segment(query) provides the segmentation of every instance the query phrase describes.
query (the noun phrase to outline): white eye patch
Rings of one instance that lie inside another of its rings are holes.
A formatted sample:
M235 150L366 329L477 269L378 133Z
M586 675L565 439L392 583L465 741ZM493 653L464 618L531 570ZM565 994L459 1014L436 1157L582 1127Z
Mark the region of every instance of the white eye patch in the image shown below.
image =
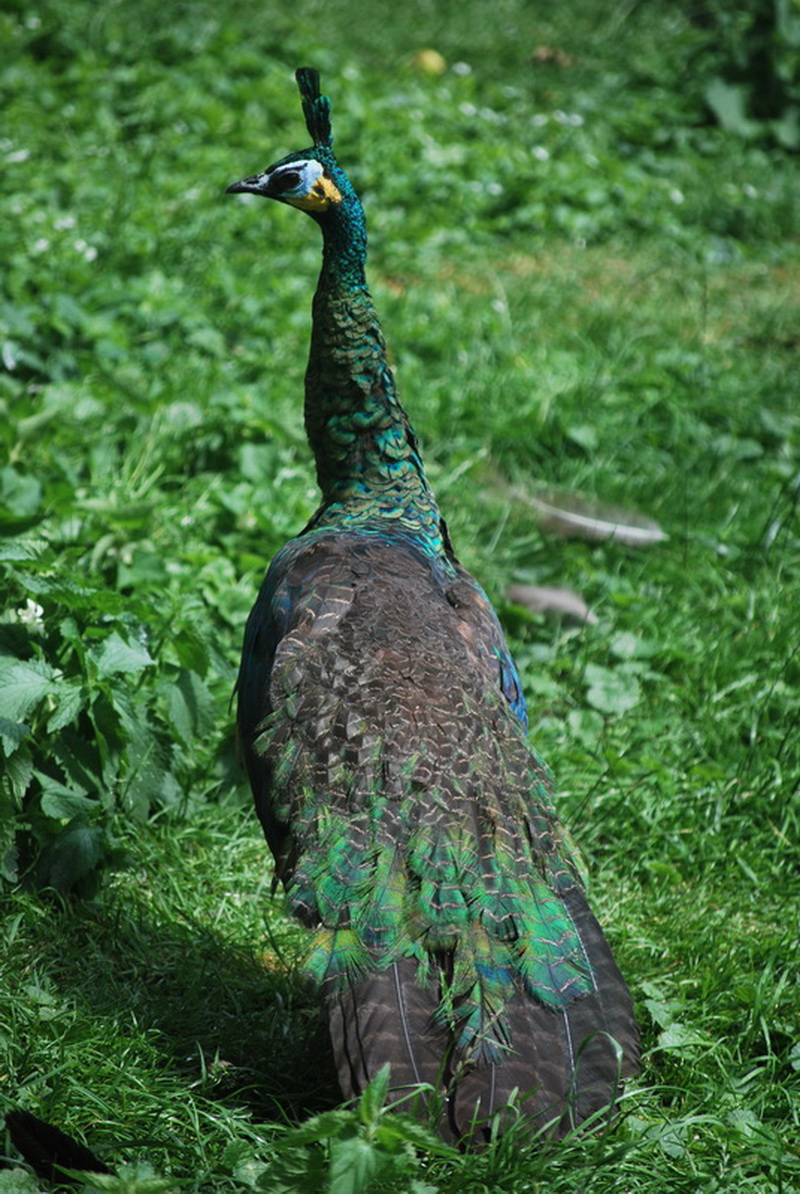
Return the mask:
M310 193L314 185L322 176L324 172L321 164L314 160L302 160L282 165L276 168L268 175L271 189L283 198L302 198Z

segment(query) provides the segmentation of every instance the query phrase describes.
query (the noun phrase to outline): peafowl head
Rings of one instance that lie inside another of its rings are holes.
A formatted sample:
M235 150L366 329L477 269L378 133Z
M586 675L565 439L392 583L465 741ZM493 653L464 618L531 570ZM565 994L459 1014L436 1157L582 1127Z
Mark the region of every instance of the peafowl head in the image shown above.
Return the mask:
M333 142L330 117L331 106L329 98L320 94L319 73L312 68L299 68L295 74L301 94L306 125L314 143L312 147L289 155L261 172L233 184L227 188L227 193L248 193L261 195L298 208L308 213L324 226L330 218L341 212L363 221L360 203L347 177L338 164L332 148Z

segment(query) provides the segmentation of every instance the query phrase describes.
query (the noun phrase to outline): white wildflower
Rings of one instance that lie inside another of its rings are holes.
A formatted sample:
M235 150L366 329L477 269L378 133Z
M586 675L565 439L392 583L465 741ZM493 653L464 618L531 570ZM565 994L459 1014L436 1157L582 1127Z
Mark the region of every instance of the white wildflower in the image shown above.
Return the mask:
M42 606L28 598L24 607L19 608L17 611L18 620L22 623L30 625L43 625L42 619L44 611Z

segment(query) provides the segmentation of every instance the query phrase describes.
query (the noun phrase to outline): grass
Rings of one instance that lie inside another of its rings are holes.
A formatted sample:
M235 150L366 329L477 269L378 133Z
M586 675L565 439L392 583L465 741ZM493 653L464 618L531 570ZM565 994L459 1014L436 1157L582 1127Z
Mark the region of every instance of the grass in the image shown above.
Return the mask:
M0 1020L0 1108L24 1106L81 1137L113 1164L128 1163L119 1190L413 1190L790 1192L800 1188L797 1000L800 800L798 605L800 450L795 162L764 140L740 141L711 124L702 89L720 68L725 39L671 6L577 4L567 14L504 0L490 24L480 3L402 6L391 15L342 3L252 6L241 0L222 17L206 3L161 9L50 0L26 17L4 14L3 251L0 506L4 612L0 626L0 830L5 888ZM316 501L299 404L319 246L314 228L294 213L222 198L224 186L303 142L290 70L315 62L333 99L338 152L365 197L371 232L370 277L403 392L459 552L495 599L519 662L531 708L532 737L558 774L561 810L588 858L592 897L636 998L646 1057L615 1131L538 1153L515 1134L478 1156L442 1156L426 1139L388 1136L376 1095L357 1111L343 1112L313 1002L297 976L302 939L270 892L268 857L234 758L229 704L244 621L269 556L304 523ZM537 522L534 499L554 489L654 518L670 537L646 549L552 537ZM568 586L587 600L598 621L580 627L529 612L503 596L511 581ZM37 1191L34 1177L0 1169L0 1191ZM437 50L448 69L427 74L418 50Z

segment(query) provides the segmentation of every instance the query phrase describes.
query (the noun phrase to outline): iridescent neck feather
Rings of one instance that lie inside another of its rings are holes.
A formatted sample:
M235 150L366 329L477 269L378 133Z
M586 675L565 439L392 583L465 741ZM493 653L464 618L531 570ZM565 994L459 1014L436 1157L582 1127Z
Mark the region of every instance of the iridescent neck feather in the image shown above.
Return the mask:
M330 151L317 150L341 195L342 200L313 215L323 231L323 263L313 305L313 327L305 387L305 426L315 458L323 502L308 528L334 527L383 534L399 534L413 538L427 555L451 556L446 530L424 472L416 437L397 395L381 329L365 276L367 241L364 213L354 190Z

